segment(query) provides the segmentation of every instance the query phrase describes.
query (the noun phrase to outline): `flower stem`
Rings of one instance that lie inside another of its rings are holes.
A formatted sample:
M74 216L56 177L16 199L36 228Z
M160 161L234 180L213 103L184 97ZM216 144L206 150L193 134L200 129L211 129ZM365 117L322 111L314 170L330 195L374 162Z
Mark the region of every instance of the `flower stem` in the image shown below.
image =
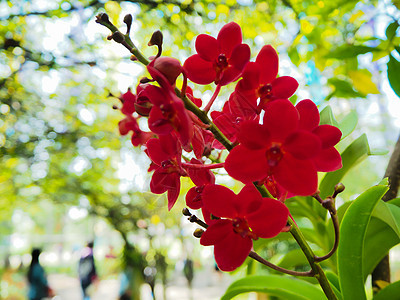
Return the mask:
M208 113L211 107L218 95L221 89L221 85L219 83L216 87L216 88L211 98L204 109L204 112Z
M210 169L223 168L225 164L226 163L218 163L205 165L201 164L183 163L182 162L182 166L187 168L196 169L201 169L206 170Z
M325 294L328 300L338 300L323 270L319 263L315 260L315 256L312 250L301 232L292 219L288 218L288 223L291 227L290 232L297 242L305 255L314 273L314 277L317 279Z

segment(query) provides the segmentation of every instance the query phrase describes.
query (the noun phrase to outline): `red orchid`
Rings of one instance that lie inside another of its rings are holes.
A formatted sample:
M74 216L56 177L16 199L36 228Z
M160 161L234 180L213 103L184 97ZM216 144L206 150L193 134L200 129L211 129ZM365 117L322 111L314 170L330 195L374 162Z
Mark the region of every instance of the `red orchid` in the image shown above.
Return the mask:
M249 62L250 56L250 47L246 44L242 44L242 34L240 26L234 22L230 22L222 27L216 39L206 34L201 34L196 39L195 46L198 54L190 56L185 62L183 66L188 78L192 81L199 84L209 84L213 82L221 86L229 84L239 78L245 65Z
M258 121L259 117L251 103L248 103L246 99L236 92L233 92L230 96L229 100L225 104L223 108L222 112L214 111L211 113L214 123L221 131L233 144L237 143L237 136L239 131L240 125L243 121L250 120L254 120ZM213 146L218 149L224 149L223 145L217 141L215 141Z
M286 206L282 203L276 200L269 198L263 198L254 186L251 184L246 186L237 195L229 189L223 186L217 185L207 185L204 189L202 198L205 211L220 219L213 221L202 235L200 241L201 245L206 246L214 245L214 254L218 267L223 271L233 271L241 265L249 254L252 248L252 241L261 238L270 238L279 234L286 224L289 212Z
M177 133L181 142L184 147L189 147L191 139L193 135L193 125L190 119L182 101L175 93L175 92L168 80L158 70L154 68L154 60L146 67L154 80L155 79L160 85L160 87L149 85L144 88L148 99L150 100L153 105L150 112L148 122L150 130L157 134L162 135L168 134L174 131Z
M119 130L121 135L125 135L130 131L134 132L132 134L131 141L134 147L135 146L144 145L150 138L154 137L154 134L150 132L145 132L141 130L137 122L136 118L131 115L127 115L124 119L119 122Z
M135 111L135 105L134 107L136 100L136 95L133 94L129 88L128 91L120 96L120 99L123 105L121 109L121 112L126 115L130 115L134 113Z
M186 195L186 204L189 208L194 209L198 209L202 207L202 193L206 185L215 183L215 177L211 170L202 168L187 168L188 175L196 186L191 188ZM192 164L197 164L200 166L204 165L202 161L192 158L190 162Z
M249 183L255 181L262 181L272 175L278 184L288 191L298 195L310 195L316 192L318 182L317 171L312 159L318 156L321 150L321 140L314 134L306 130L299 128L299 113L289 100L276 100L268 104L264 116L262 126L255 121L246 121L241 124L238 136L239 145L234 148L229 154L225 163L225 168L230 176L245 183Z
M267 45L262 48L257 56L256 61L248 63L243 71L242 78L238 83L236 89L245 95L249 100L247 101L253 102L260 98L260 107L263 108L266 103L274 99L287 99L293 95L299 84L294 78L287 76L277 77L279 66L279 59L274 47Z
M170 210L175 203L179 195L180 189L180 177L188 175L181 165L181 147L177 138L173 135L162 135L157 139L151 139L146 143L147 150L146 152L153 163L150 167L154 172L150 184L151 191L156 194L161 194L167 191L168 193L168 209Z
M342 167L342 160L340 154L334 147L340 140L342 135L341 131L336 127L328 124L320 125L320 115L317 106L311 100L307 99L299 102L296 106L296 108L299 113L300 119L299 128L305 130L309 131L319 137L321 141L322 149L318 156L314 157L313 161L318 171L329 172L337 170Z

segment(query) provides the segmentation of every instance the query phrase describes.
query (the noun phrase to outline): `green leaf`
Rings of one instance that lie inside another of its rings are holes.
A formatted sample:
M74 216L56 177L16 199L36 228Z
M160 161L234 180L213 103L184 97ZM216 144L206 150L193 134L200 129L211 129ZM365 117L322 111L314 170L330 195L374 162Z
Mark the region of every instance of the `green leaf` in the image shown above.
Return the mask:
M383 202L384 201L379 201L378 204L373 213L373 216L380 219L393 229L393 230L399 237L400 239L400 207L397 206L392 204Z
M386 29L385 33L388 40L392 40L395 37L397 29L398 29L399 25L397 21L393 21L395 22L390 23Z
M334 96L338 97L347 98L365 97L365 95L355 91L351 83L345 80L340 79L336 78L331 78L329 79L328 80L328 84L332 85L334 87L334 91L328 96L326 100L328 100Z
M371 216L374 209L378 202L388 189L387 185L378 185L369 189L362 194L353 202L344 215L340 228L340 236L338 251L338 272L340 284L340 289L344 300L350 300L357 299L359 300L366 299L366 295L364 286L363 265L362 266L363 259L364 241Z
M355 128L358 122L358 114L354 111L352 111L344 117L339 123L339 128L342 132L342 139L350 134Z
M293 277L289 277L278 275L266 275L264 276L251 276L245 277L234 282L229 286L225 293L221 298L221 300L228 300L239 294L251 292L261 292L287 300L314 300L325 299L325 295L320 288L305 281Z
M285 254L281 260L279 261L278 265L284 268L292 268L301 266L308 265L308 262L302 250L300 249L294 249Z
M326 124L338 127L339 125L334 116L332 110L330 106L328 104L320 113L320 125Z
M339 300L342 300L343 298L340 292L340 285L338 277L336 274L330 271L326 271L325 274L327 278L331 284L331 286L334 291L336 295Z
M380 49L373 47L366 46L360 45L345 45L340 47L339 47L332 51L325 56L328 58L335 58L337 59L350 58L363 54L376 51L379 51Z
M370 154L370 150L367 138L365 134L363 134L349 145L341 154L343 167L337 171L331 172L326 174L320 184L319 188L322 199L325 199L328 195L332 194L335 185L340 182L340 181L350 169L359 163L366 158Z
M400 74L400 62L398 61L390 54L389 56L390 58L389 62L387 64L387 72L389 83L396 95L400 97L400 78L398 74Z
M378 293L375 296L374 294L373 300L391 300L398 299L400 294L400 281L398 281L391 284L390 284L384 288Z
M365 240L364 246L363 269L364 282L370 273L371 274L375 267L388 252L391 248L400 242L398 235L384 222L379 219L372 217L369 224Z

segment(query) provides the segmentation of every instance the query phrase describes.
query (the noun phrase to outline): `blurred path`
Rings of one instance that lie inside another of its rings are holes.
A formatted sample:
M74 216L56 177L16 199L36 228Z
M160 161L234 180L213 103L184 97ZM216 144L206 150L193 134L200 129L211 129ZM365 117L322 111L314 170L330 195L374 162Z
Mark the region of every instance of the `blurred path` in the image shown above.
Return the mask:
M192 290L189 290L186 279L182 276L176 276L174 280L169 282L166 289L166 293L167 299L163 299L163 288L161 284L157 284L155 291L158 300L217 300L221 297L232 279L227 275L219 276L220 274L198 271L195 276ZM55 300L81 300L82 298L78 279L61 274L50 274L48 278L50 285L55 291L57 296ZM118 300L119 283L117 279L102 280L98 283L91 300ZM144 283L141 288L142 300L152 300L150 287Z

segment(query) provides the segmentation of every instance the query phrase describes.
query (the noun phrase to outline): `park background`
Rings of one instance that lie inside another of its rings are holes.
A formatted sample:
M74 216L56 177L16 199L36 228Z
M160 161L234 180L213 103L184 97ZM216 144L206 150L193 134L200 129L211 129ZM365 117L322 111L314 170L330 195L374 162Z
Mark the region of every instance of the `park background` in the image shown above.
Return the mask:
M140 150L132 147L129 136L119 136L118 123L123 115L112 107L120 105L117 97L129 88L134 90L139 79L147 73L142 66L129 60L130 54L122 46L107 40L108 30L95 22L95 15L106 11L114 23L121 25L125 13L133 14L132 40L148 56L155 55L155 49L146 45L152 33L159 28L164 34L164 55L174 56L182 62L194 52L195 35L206 33L215 36L225 23L234 21L241 25L245 43L249 44L254 55L265 43L277 48L280 58L280 73L296 78L300 84L295 101L310 98L323 110L328 105L339 122L350 124L349 137L338 145L341 152L354 140L365 134L369 148L343 180L347 191L337 200L341 203L354 199L364 190L380 181L399 134L400 124L400 100L394 91L399 91L399 47L398 26L391 25L400 18L400 2L395 0L368 1L254 0L231 1L185 0L151 1L91 1L0 0L0 277L0 299L26 299L26 274L32 247L42 247L41 261L57 291L64 294L75 282L80 249L90 240L95 240L95 255L101 280L98 291L117 293L120 273L128 263L146 273L156 284L156 297L161 298L189 297L189 284L185 276L185 259L194 262L193 299L219 299L228 283L248 272L245 267L230 275L215 272L211 247L201 247L192 234L196 227L181 216L185 193L193 184L183 178L180 199L169 214L165 195L155 195L148 192L151 175L146 172L150 161ZM286 241L277 241L267 254L276 264L294 245ZM400 251L398 247L391 250L394 280L400 280ZM218 174L219 182L238 190L241 186L223 174ZM208 87L198 87L195 95L205 100L211 98L212 92ZM222 93L216 107L221 108L228 94ZM149 286L142 286L142 297L150 297Z

